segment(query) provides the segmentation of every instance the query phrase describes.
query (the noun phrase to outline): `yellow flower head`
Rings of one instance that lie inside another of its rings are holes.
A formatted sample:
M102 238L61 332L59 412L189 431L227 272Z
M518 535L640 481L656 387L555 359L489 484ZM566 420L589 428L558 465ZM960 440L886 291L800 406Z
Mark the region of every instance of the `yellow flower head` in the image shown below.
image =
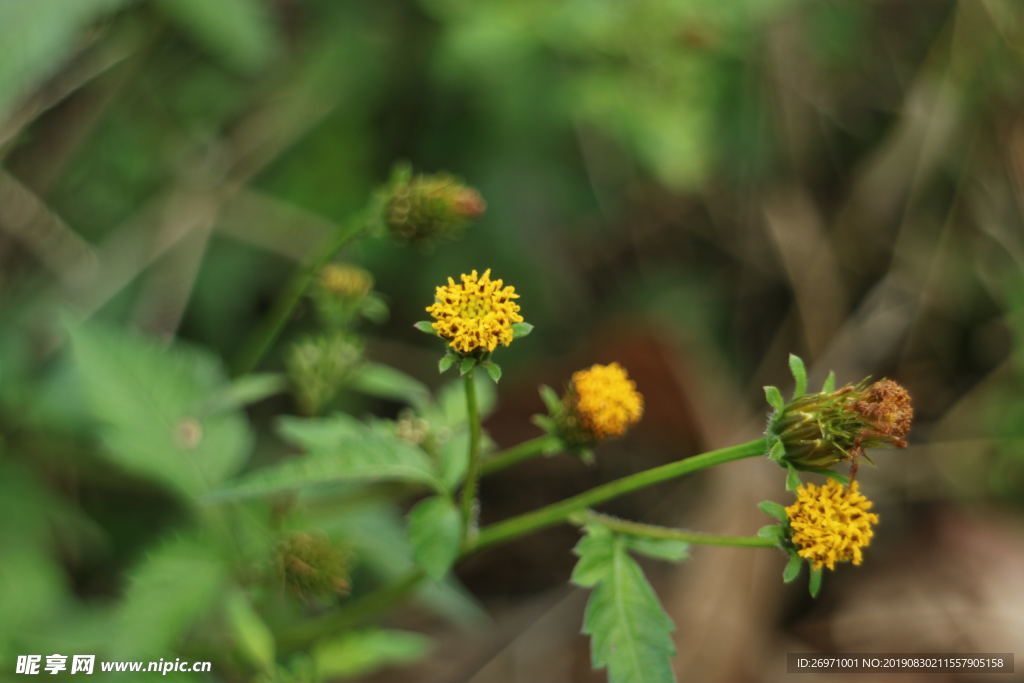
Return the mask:
M855 565L862 564L862 549L868 546L873 535L872 526L878 523L879 515L869 512L872 502L859 492L858 482L853 481L848 488L830 478L823 486L806 483L797 488L797 500L786 509L792 535L791 540L798 547L797 554L809 561L814 569L820 569L824 566L833 571L837 562L851 561Z
M436 288L436 302L425 309L435 318L432 328L443 338L449 341L450 347L459 353L468 354L478 351L492 352L500 344L508 346L513 338L512 324L524 321L519 313L520 307L513 300L519 297L513 286L505 286L502 279L491 280L488 268L480 277L475 269L469 274L462 274L460 284L449 277L447 285Z
M320 284L327 293L349 299L357 299L367 294L373 286L373 277L364 269L346 264L336 264L332 263L324 267L320 273Z
M635 381L630 380L624 368L614 361L608 365L595 364L588 369L575 372L572 377L572 393L573 407L581 426L597 440L622 436L628 428L639 420L643 412L643 397L636 389Z

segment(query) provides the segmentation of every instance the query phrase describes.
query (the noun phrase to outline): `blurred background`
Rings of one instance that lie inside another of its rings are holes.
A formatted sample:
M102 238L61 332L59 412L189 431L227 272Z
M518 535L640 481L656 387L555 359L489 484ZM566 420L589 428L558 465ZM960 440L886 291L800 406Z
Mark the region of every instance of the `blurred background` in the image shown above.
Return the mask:
M0 638L65 622L88 624L123 595L126 573L184 514L169 494L105 461L62 338L68 316L199 347L230 365L250 339L289 276L385 181L396 161L458 175L484 195L488 212L462 238L423 249L367 238L343 255L371 272L391 317L366 329L366 354L438 387L436 346L410 328L446 276L487 267L516 287L535 334L500 353L505 375L487 430L502 447L533 436L539 382L561 387L576 368L619 360L647 398L646 418L628 437L600 449L595 467L567 457L530 461L483 483L484 521L494 521L649 466L758 436L764 425L763 384L789 385L786 356L801 353L818 383L833 368L842 382L887 375L910 388L917 413L908 449L881 453L859 476L883 520L862 568L845 567L827 577L821 598L812 602L802 582L782 586L782 555L753 549L698 548L684 565L644 564L676 627L680 680L771 681L786 679L786 652L1024 652L1024 397L1024 8L1015 0L634 0L418 0L0 0L0 584ZM579 634L586 593L568 585L577 531L565 526L471 559L457 573L488 616L471 628L414 607L391 613L386 623L431 635L434 649L414 664L377 671L373 681L576 682L605 680L590 670L587 639ZM747 461L620 500L605 509L631 518L721 533L750 534L767 521L753 504L767 498L785 501L784 472L768 462ZM274 416L300 410L283 394L248 409L252 463L273 458L281 445L268 436ZM289 343L311 318L307 301L259 369L280 370ZM394 417L396 404L350 396L346 409ZM927 681L974 679L932 674Z

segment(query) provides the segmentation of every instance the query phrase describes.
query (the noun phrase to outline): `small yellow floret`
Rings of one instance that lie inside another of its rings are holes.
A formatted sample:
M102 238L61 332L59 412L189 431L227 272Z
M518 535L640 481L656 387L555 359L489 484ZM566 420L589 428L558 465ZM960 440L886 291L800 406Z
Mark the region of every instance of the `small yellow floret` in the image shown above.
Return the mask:
M608 365L595 364L591 368L575 372L572 377L573 392L575 399L574 408L581 425L597 439L622 436L629 427L639 420L643 412L643 397L636 389L636 383L629 379L625 369L614 362Z
M462 274L458 284L449 276L447 285L436 288L436 302L425 309L437 320L431 325L439 335L449 341L450 347L464 355L480 350L491 352L500 344L508 346L513 338L512 324L524 321L518 312L521 308L513 300L519 297L513 286L505 286L502 279L491 280L489 268L479 278L476 269L469 274Z
M859 492L858 482L854 481L848 488L833 479L829 479L825 485L803 484L797 489L797 500L786 509L792 534L792 542L798 547L797 554L809 561L814 569L828 568L833 571L837 562L851 561L855 566L862 563L862 550L869 545L873 535L872 526L878 523L879 515L868 512L872 506L872 502Z

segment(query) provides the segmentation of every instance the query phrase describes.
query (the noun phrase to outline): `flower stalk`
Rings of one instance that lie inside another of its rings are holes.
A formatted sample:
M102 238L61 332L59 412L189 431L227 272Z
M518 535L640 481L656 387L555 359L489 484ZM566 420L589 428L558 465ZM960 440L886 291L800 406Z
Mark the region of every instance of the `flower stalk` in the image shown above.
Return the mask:
M464 376L464 382L470 434L468 449L468 463L465 480L461 494L461 506L463 521L462 535L465 543L474 527L476 514L478 481L480 474L480 454L481 428L475 382L475 373L470 372Z
M635 522L588 510L571 516L570 521L580 525L596 523L614 531L656 539L681 541L692 544L743 547L777 547L777 542L772 539L756 536L727 536Z

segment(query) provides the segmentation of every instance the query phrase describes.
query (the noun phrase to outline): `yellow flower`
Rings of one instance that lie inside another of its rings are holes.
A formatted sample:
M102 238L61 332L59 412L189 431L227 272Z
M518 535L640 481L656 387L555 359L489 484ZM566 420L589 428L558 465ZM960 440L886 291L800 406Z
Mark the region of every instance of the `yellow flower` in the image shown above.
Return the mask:
M519 297L513 286L505 286L502 279L490 280L491 270L487 269L480 277L475 269L469 274L461 274L461 283L457 283L449 276L447 285L436 288L436 302L425 309L437 320L431 326L443 338L449 341L451 348L462 354L468 354L478 351L492 352L500 344L508 346L514 337L512 325L524 321L518 312L521 308L513 300Z
M320 283L324 290L330 294L345 298L354 299L360 298L367 294L373 286L373 279L369 272L361 268L346 264L336 264L332 263L324 267L320 273Z
M617 362L606 365L595 364L588 369L575 372L572 377L572 400L574 410L581 426L597 440L623 435L630 426L639 420L643 412L643 397L636 389L636 385Z
M833 571L837 562L851 561L855 565L862 564L862 550L869 545L873 535L872 526L878 523L879 515L869 512L872 502L859 492L858 482L854 481L848 488L832 479L822 486L806 483L797 488L797 500L786 509L792 534L791 540L798 547L797 554L809 561L814 569L820 569L824 566Z

